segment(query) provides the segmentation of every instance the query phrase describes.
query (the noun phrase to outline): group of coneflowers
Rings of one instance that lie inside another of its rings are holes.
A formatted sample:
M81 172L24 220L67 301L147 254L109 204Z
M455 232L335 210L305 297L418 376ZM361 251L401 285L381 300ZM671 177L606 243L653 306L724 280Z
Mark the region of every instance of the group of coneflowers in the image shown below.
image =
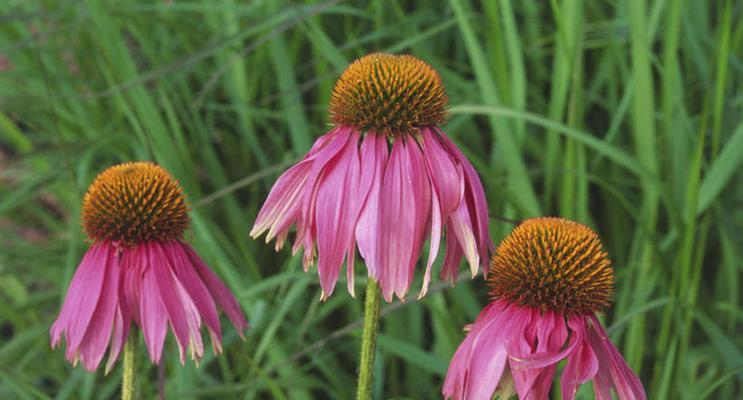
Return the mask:
M596 314L610 306L613 288L613 270L597 234L585 225L560 218L532 218L524 221L494 249L489 235L486 197L476 170L438 126L447 118L447 96L438 73L426 63L409 55L372 54L354 61L336 82L328 109L334 129L319 138L303 159L280 176L259 213L250 236L265 234L267 242L275 238L277 250L282 248L294 226L293 252L302 249L304 270L316 263L323 300L332 295L344 262L349 293L354 294L354 265L357 247L368 273L357 398L370 399L373 361L380 300L406 299L425 243L428 247L418 299L426 294L435 260L444 250L440 278L455 283L461 259L465 257L473 278L482 270L490 289L491 301L474 321L453 357L442 388L444 399L490 399L496 394L505 399L516 393L520 399L548 399L558 366L565 359L561 375L562 399L573 399L580 385L592 380L596 399L612 399L612 389L620 399L645 399L644 387L608 338ZM217 307L223 310L241 336L248 326L236 298L182 238L189 222L185 197L177 181L163 168L150 162L132 162L109 167L94 180L84 197L82 211L84 229L92 243L72 279L62 308L50 331L53 348L65 337L67 359L92 371L98 368L108 348L107 373L124 351L122 399L134 398L134 354L141 330L152 363L160 362L168 326L175 336L182 364L187 354L198 363L205 351L200 328L205 324L214 352L220 354L222 335Z

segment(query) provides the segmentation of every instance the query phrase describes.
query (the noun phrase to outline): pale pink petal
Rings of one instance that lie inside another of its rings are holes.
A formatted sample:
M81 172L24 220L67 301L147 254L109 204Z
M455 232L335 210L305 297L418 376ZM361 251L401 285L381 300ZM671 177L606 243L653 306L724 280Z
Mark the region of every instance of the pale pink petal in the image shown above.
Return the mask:
M189 245L183 243L182 247L187 254L194 268L208 289L215 301L224 312L237 330L242 338L243 332L248 326L239 304L231 292L215 273L214 274Z
M360 254L366 263L368 274L372 279L379 280L381 275L379 253L380 206L381 188L388 162L388 149L387 142L384 136L368 132L361 145L362 182L369 182L369 191L362 208L355 232Z
M358 209L356 195L359 189L360 177L360 171L358 147L359 136L358 132L351 132L345 146L334 159L328 162L323 173L318 179L317 202L315 210L315 218L317 230L318 271L322 292L321 299L325 299L332 294L344 259L348 254L349 248L354 248L353 234L358 216Z
M587 329L587 335L590 345L598 360L599 366L599 374L604 370L608 370L612 381L612 384L620 400L643 400L647 398L642 384L638 377L631 369L613 344L612 344L602 326L594 314L587 318L591 325ZM602 388L599 392L604 392Z
M104 272L105 276L100 298L80 346L79 352L81 361L85 369L89 371L94 371L100 363L105 353L111 338L111 334L118 305L118 297L120 272L118 255L109 250L105 263L99 266Z

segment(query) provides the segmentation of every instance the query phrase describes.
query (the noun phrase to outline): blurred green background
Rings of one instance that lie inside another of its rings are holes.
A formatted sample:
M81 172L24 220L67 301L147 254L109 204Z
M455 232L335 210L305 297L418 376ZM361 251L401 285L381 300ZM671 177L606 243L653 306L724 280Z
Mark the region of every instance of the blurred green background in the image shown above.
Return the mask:
M335 79L354 58L376 51L415 54L440 71L451 99L452 117L444 129L458 143L482 175L493 217L490 227L496 241L514 227L508 221L536 215L559 215L587 223L600 233L616 266L616 302L604 318L614 341L643 381L651 399L733 399L743 391L743 308L741 304L743 245L743 26L742 1L536 1L251 1L182 1L130 2L5 0L0 6L0 399L84 399L117 397L121 371L91 374L67 364L62 350L50 351L48 332L75 268L88 245L80 226L81 195L97 173L116 162L150 159L162 164L182 183L193 207L189 241L236 293L252 325L243 343L229 326L223 357L206 357L200 366L180 366L171 334L161 371L143 361L139 376L141 398L156 398L160 381L169 398L349 399L353 397L362 301L345 293L343 281L328 302L320 303L317 273L303 274L299 258L247 237L253 220L276 176L328 129L326 106ZM376 367L376 398L437 399L449 359L488 297L483 279L463 279L455 288L439 285L422 301L413 300L420 276L408 301L385 306ZM588 384L579 396L593 398ZM363 293L364 280L359 278L357 293Z

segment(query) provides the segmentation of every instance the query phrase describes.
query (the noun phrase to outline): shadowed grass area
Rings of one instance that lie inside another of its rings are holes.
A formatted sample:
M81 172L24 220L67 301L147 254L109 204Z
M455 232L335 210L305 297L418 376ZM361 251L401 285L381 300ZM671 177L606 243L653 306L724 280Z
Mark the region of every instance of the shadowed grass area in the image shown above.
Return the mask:
M497 241L514 227L506 221L539 215L558 215L591 225L602 237L616 268L616 299L605 320L615 343L642 379L651 399L733 399L743 391L743 206L743 23L743 3L736 1L639 1L441 1L173 2L7 1L0 4L0 399L92 399L117 397L122 369L91 374L67 364L62 350L50 351L48 332L72 275L87 246L80 224L81 196L96 174L116 162L153 159L180 180L193 208L188 240L235 292L252 325L243 343L231 328L225 328L225 355L180 367L172 337L168 337L162 371L142 361L138 379L142 398L157 397L159 373L168 398L348 399L354 396L362 302L340 289L322 304L316 271L304 275L299 257L247 237L249 229L274 179L328 129L327 102L335 79L353 59L374 51L411 52L439 70L451 98L451 119L444 129L480 171L491 208L491 231ZM487 302L487 289L480 279L461 279L455 288L439 284L423 299L383 306L374 391L376 398L437 399L446 368L468 325ZM593 398L589 384L579 392L579 399ZM357 294L366 282L359 273Z

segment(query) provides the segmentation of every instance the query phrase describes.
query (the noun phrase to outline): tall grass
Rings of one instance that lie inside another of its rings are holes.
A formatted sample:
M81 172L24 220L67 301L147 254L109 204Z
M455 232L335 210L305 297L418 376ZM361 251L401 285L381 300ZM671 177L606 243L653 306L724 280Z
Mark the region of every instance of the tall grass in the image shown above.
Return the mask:
M616 266L616 302L605 318L610 334L655 399L736 398L743 390L743 306L741 302L743 246L743 23L743 3L734 1L628 0L614 2L509 0L431 2L422 1L186 2L6 1L0 9L0 399L87 399L116 397L120 372L90 374L66 364L62 352L49 350L48 329L86 245L80 226L80 197L99 170L125 160L152 159L177 176L192 202L190 241L236 293L252 324L244 343L228 329L224 356L181 367L169 342L162 371L145 363L139 373L143 398L156 397L159 374L169 398L352 398L362 302L340 291L322 304L317 276L303 274L298 257L246 237L253 220L276 175L304 152L327 128L326 103L335 78L352 59L373 51L408 52L429 62L442 73L453 108L445 130L462 148L482 175L492 212L491 229L497 241L514 226L507 221L538 215L561 215L587 223L599 231ZM462 279L455 288L439 285L423 300L389 304L383 312L374 390L378 398L436 399L450 356L488 297L483 279ZM589 386L578 393L585 400L593 395Z

